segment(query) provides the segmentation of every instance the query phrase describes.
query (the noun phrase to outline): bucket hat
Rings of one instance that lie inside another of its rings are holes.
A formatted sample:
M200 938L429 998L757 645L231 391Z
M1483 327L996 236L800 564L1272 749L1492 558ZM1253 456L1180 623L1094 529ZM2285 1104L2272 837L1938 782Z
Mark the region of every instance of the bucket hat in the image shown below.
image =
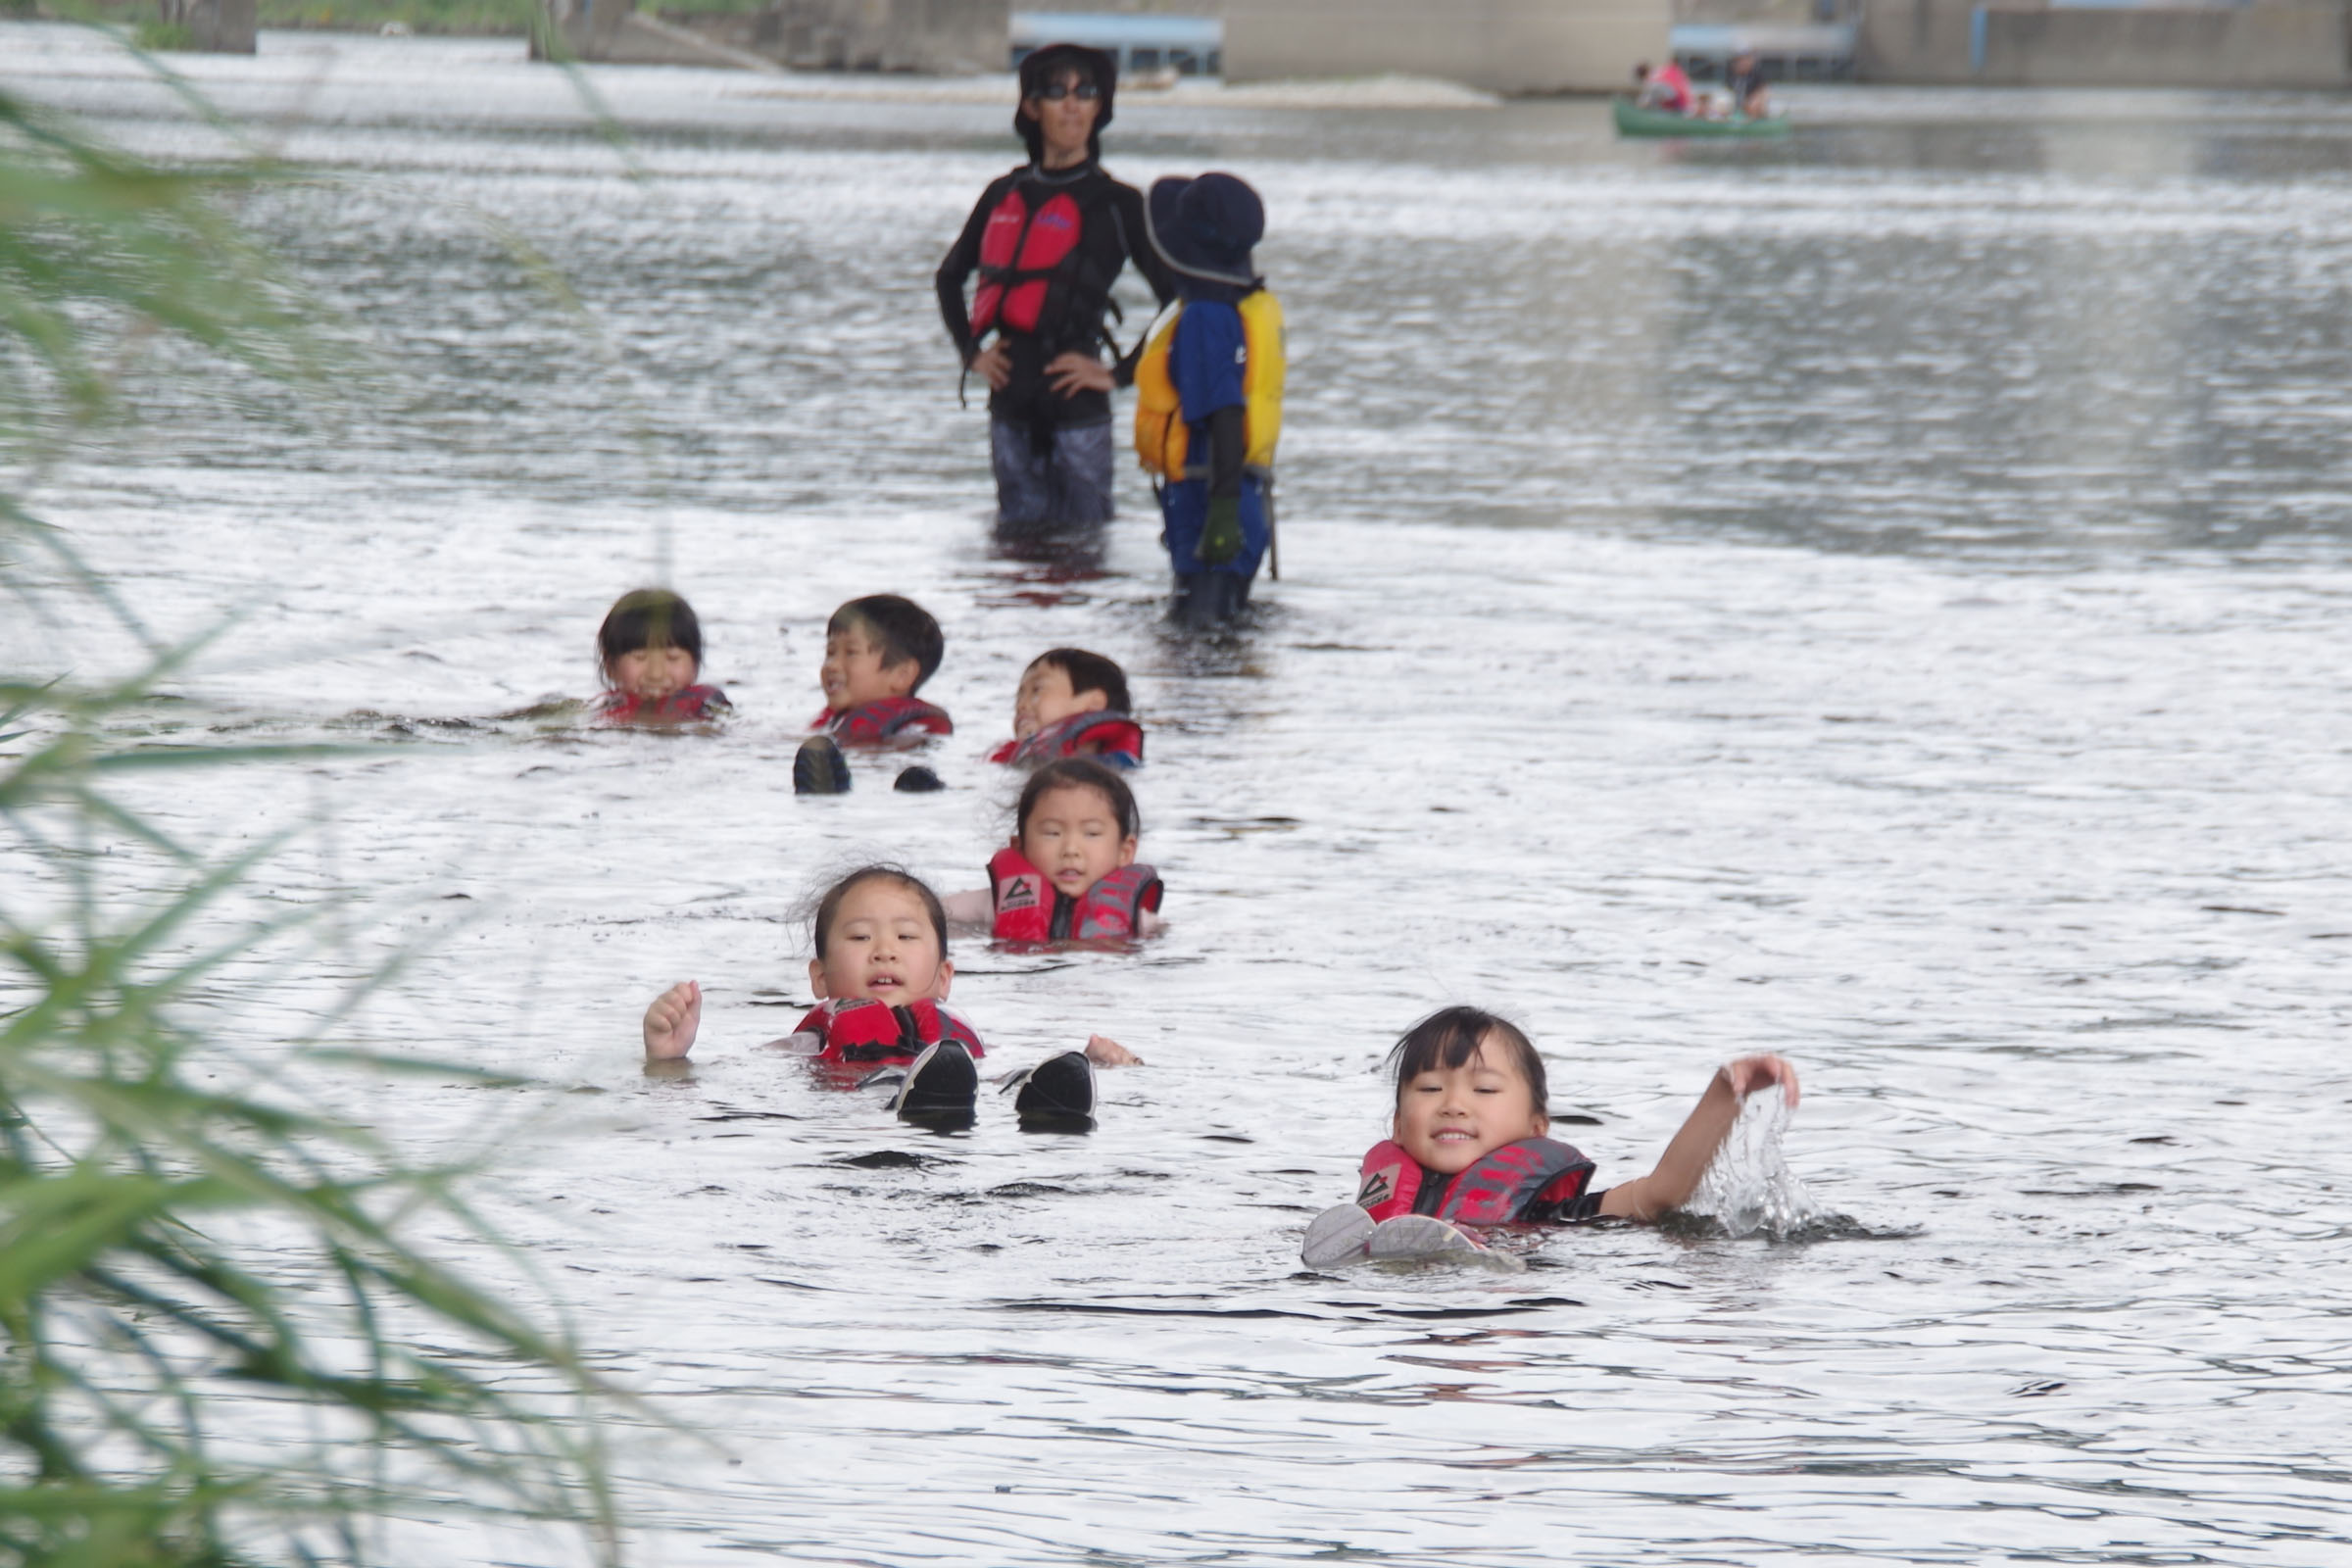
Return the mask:
M1248 183L1229 173L1211 172L1193 178L1167 176L1153 182L1147 206L1147 224L1153 247L1175 270L1197 278L1248 288L1256 281L1250 254L1265 229L1261 198Z

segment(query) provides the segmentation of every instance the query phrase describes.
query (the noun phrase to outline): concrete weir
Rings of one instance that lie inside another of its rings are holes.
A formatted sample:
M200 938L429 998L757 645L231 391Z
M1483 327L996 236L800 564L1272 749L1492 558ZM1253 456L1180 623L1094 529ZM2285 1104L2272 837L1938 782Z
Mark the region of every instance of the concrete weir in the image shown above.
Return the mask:
M1226 77L1233 81L1399 74L1443 77L1502 95L1623 89L1636 63L1665 59L1674 8L1669 0L1224 0Z
M1222 21L1221 74L1232 83L1392 74L1445 78L1502 95L1623 91L1636 62L1667 59L1675 33L1720 32L1752 49L1775 23L1835 13L1848 21L1795 30L1837 35L1854 79L1871 82L2045 86L2129 85L2231 88L2352 87L2352 0L2248 0L2235 4L2138 3L2134 0L1180 0L1152 10ZM574 56L597 61L949 74L1004 71L1010 62L1012 7L1007 0L776 0L760 12L661 19L637 11L637 0L549 0L552 22ZM1120 23L1135 22L1136 0L1096 0ZM251 8L254 0L185 0L194 8Z
M2352 10L2341 0L2258 0L2236 5L2147 5L2129 3L2035 3L2032 0L1871 0L1863 9L1856 64L1861 79L1882 82L2051 86L2160 86L2225 88L2324 88L2352 86Z
M759 12L705 15L672 22L640 12L634 0L548 0L550 22L571 54L578 59L612 63L724 66L760 71L787 69L963 74L1005 70L1010 8L1006 0L781 0ZM545 53L534 38L534 57Z
M1235 82L1399 74L1442 77L1499 94L1611 90L1623 87L1636 61L1666 58L1673 0L1199 0L1181 12L1222 16L1224 76ZM551 0L551 20L575 57L597 61L951 73L1006 70L1012 7L1004 0L785 0L758 13L661 21L636 11L635 0Z

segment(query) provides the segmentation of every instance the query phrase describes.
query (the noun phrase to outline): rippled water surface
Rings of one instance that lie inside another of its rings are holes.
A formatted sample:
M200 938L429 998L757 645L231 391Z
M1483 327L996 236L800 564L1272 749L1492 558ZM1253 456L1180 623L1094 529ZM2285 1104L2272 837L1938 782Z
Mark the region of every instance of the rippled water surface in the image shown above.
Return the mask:
M2352 104L2289 96L1791 93L1802 127L1785 147L1617 144L1597 103L1302 111L1274 96L1122 101L1109 151L1123 176L1230 166L1268 197L1267 270L1294 323L1281 580L1240 636L1189 645L1159 626L1163 566L1140 476L1099 559L1010 560L990 541L981 416L959 409L928 275L984 179L1012 162L1001 84L818 83L652 69L591 77L632 138L625 159L514 44L266 36L260 58L186 63L213 101L316 175L244 198L359 362L320 390L140 373L141 427L77 449L33 495L162 632L238 621L146 721L167 738L338 736L368 750L278 780L207 775L149 801L173 828L219 843L321 814L257 897L358 893L346 956L424 944L367 1025L380 1042L529 1072L570 1093L404 1085L382 1122L426 1148L506 1147L490 1200L616 1374L716 1444L612 1428L645 1562L1089 1563L2328 1562L2348 1551L2346 1030L2352 637ZM1103 1030L1141 1051L1091 1138L1022 1136L991 1105L968 1137L918 1136L764 1050L807 995L796 904L844 859L879 852L963 888L1004 830L1005 782L984 766L1028 656L1066 642L1122 660L1152 726L1143 849L1169 881L1171 932L1140 956L1012 957L965 941L955 995L1008 1065ZM1782 1244L1695 1225L1553 1236L1520 1275L1302 1273L1298 1238L1384 1126L1383 1047L1421 1012L1458 999L1520 1016L1548 1053L1562 1130L1616 1179L1645 1169L1719 1059L1760 1049L1796 1057L1807 1088L1782 1152L1833 1224ZM794 800L787 780L830 607L884 588L918 596L948 626L946 793ZM589 689L592 626L615 592L666 574L695 601L740 717L717 737L591 732L520 710ZM221 145L121 59L70 32L0 24L0 76L146 150L201 157ZM128 657L98 614L59 597L0 629L11 668L102 672ZM691 974L710 999L692 1071L641 1070L635 1018L655 990ZM222 1030L267 1040L337 974L242 972L206 999ZM417 1560L548 1562L560 1547L449 1525Z

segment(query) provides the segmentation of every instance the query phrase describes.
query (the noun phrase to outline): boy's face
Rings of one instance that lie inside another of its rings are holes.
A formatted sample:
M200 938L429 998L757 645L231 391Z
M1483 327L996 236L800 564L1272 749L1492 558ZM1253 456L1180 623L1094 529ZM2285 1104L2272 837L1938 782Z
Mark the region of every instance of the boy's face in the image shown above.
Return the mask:
M682 649L664 646L650 646L618 655L609 671L615 687L630 697L655 702L693 684L699 669L696 660Z
M829 630L819 676L829 710L839 712L881 699L910 695L919 673L919 664L910 658L886 665L883 643L864 622L852 620L840 629Z
M1531 1086L1516 1065L1508 1044L1490 1035L1481 1042L1480 1050L1458 1067L1440 1066L1400 1085L1392 1137L1423 1168L1445 1175L1458 1174L1497 1148L1547 1132L1548 1116L1535 1104Z
M1024 674L1016 696L1014 730L1016 739L1025 739L1043 728L1079 713L1104 710L1107 703L1106 694L1099 690L1075 693L1067 670L1041 661L1033 663Z
M824 952L808 965L811 987L818 999L878 999L896 1006L920 1000L946 1000L955 968L942 950L926 905L912 890L891 879L876 877L858 882L842 900L826 937Z

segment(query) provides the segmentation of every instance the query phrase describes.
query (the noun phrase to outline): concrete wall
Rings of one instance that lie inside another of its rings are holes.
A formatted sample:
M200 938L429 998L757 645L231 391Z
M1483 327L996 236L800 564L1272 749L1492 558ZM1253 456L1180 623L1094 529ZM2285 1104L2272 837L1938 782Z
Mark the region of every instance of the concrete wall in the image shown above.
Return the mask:
M1977 0L1865 0L1856 73L1865 81L2053 86L2092 85L2278 88L2328 88L2352 85L2352 14L2342 0L2262 0L2243 6L2165 9L2091 7L2050 9L2015 4L1985 9L1981 69L1972 56L1972 20Z
M1224 69L1228 81L1407 74L1447 78L1500 94L1617 90L1626 86L1635 63L1666 58L1673 0L1224 0Z
M1986 14L1983 79L2031 85L2153 85L2230 88L2337 87L2347 83L2346 10L2333 3L2272 3L2226 9L1993 11Z
M1006 70L1010 0L779 0L761 12L657 18L649 4L640 15L633 0L554 0L554 21L578 58L616 63L760 66L949 74Z

